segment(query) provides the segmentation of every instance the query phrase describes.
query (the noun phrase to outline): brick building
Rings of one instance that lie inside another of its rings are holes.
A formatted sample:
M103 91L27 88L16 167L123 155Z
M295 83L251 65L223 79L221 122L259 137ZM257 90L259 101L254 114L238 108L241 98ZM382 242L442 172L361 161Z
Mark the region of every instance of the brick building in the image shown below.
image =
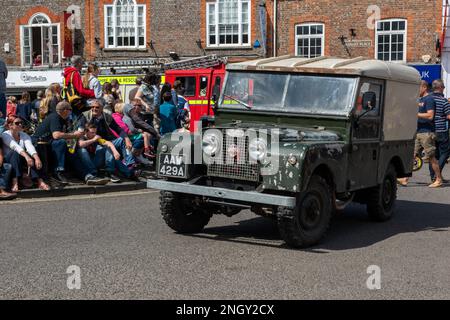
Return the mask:
M278 24L277 31L278 45L277 54L287 54L314 55L320 53L333 56L346 57L362 56L390 61L421 62L424 55L431 55L431 61L435 62L437 56L436 45L442 30L442 0L410 0L406 1L388 0L360 0L356 1L340 0L306 0L300 1L278 0Z
M41 55L43 67L58 67L64 60L64 11L74 12L74 18L71 24L73 31L73 51L91 61L114 61L135 58L156 58L173 56L188 57L215 54L226 56L231 60L252 59L265 56L293 54L309 57L324 55L344 57L362 56L412 64L426 62L433 65L439 62L437 47L442 31L442 0L283 0L32 0L11 1L1 0L0 22L3 30L0 36L0 56L9 66L29 69L37 55Z

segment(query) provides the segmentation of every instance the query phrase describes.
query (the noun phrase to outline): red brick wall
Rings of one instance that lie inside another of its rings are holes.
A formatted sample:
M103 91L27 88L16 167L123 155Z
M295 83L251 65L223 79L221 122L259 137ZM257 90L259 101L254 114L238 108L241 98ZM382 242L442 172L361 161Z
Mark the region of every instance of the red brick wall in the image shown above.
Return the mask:
M104 4L111 4L114 0L52 0L40 1L38 5L32 0L22 0L19 5L18 1L7 2L0 12L0 22L3 27L0 37L0 49L9 41L12 53L5 53L1 49L0 56L9 64L20 65L20 25L28 23L28 19L35 13L42 12L50 16L53 22L62 22L62 12L71 4L79 4L82 9L82 28L79 32L76 41L83 44L81 51L88 60L109 60L117 58L123 59L137 57L167 57L170 51L175 51L181 56L198 56L203 54L203 50L196 43L200 39L207 55L214 53L239 59L262 57L262 49L253 49L253 43L261 38L258 12L260 0L251 0L251 45L247 48L220 49L214 48L206 48L206 3L213 0L136 0L141 4L147 4L147 42L153 41L156 52L150 49L119 51L104 50ZM351 56L364 56L373 58L375 53L375 31L368 29L366 25L368 17L367 10L369 5L378 5L381 10L381 18L403 18L408 20L407 53L408 62L421 61L421 57L427 53L436 58L435 43L435 36L441 33L442 0L436 0L323 0L278 0L277 34L277 55L295 54L295 25L304 22L320 22L325 24L325 55L349 57L339 39L340 35L350 38L349 28L355 28L356 40L372 40L372 48L350 48ZM267 17L267 53L271 57L273 39L272 28L274 20L273 11L273 0L266 0Z
M304 0L300 1L284 0L278 0L278 46L277 51L278 55L295 54L295 25L300 23L313 22L325 23L325 54L340 57L350 57L339 38L342 35L350 39L350 28L355 29L356 36L354 40L372 40L372 48L349 48L350 56L363 56L371 58L375 58L375 30L370 30L367 26L368 15L367 10L370 5L378 5L381 10L381 19L400 18L407 19L407 62L422 61L421 56L430 55L436 59L435 36L441 32L441 23L442 1L436 0L409 0L405 1L389 0L360 0L356 1L340 0Z

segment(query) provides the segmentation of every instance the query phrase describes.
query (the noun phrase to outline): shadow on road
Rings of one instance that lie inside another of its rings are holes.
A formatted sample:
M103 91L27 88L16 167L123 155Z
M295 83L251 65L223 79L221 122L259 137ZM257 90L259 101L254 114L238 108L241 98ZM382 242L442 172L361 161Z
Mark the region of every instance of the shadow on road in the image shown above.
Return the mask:
M398 201L396 214L392 220L384 223L373 223L368 218L364 206L358 205L353 205L348 208L343 215L335 217L326 236L319 245L310 248L304 251L316 253L325 253L329 251L336 251L362 248L371 246L398 235L408 233L416 233L424 231L445 232L450 232L450 204L441 204L407 201ZM189 236L211 239L219 241L228 241L253 245L282 248L289 249L281 240L275 220L260 217L256 217L251 219L238 222L234 225L219 227L206 228L203 233Z

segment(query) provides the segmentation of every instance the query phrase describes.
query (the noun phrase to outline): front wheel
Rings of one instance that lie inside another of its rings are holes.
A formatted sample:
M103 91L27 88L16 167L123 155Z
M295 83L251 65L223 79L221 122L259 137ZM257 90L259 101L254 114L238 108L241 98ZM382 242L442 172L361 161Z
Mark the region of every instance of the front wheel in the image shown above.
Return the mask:
M306 192L299 197L296 207L292 209L282 207L278 209L278 225L281 236L288 245L293 247L304 248L317 244L324 236L330 224L332 210L331 191L329 186L325 180L319 176L313 176Z
M199 207L192 203L189 198L183 198L181 194L165 191L161 191L160 196L160 205L161 213L167 225L175 231L181 233L194 233L201 232L208 223L212 215L206 210Z
M392 218L395 210L395 205L397 197L397 176L395 168L391 165L390 165L387 170L384 178L382 184L368 190L367 211L370 218L375 221L382 222L386 221Z

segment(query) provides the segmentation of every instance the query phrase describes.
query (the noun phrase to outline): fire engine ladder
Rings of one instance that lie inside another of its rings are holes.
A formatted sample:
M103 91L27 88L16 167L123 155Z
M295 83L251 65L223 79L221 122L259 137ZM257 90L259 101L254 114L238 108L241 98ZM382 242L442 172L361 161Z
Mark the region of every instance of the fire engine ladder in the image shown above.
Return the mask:
M164 67L165 70L169 70L173 69L182 70L202 68L207 68L214 67L218 66L222 64L226 64L227 60L226 58L218 58L217 55L209 55L195 58L187 59L173 62L165 64Z

